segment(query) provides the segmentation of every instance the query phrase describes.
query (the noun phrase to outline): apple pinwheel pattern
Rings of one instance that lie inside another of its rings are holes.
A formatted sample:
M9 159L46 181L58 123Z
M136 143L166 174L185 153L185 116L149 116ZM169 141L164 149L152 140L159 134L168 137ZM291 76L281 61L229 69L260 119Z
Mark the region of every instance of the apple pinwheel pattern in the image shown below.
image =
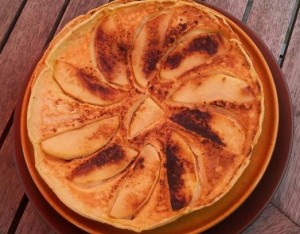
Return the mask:
M150 200L159 204L165 202L164 207L171 206L165 217L171 217L183 210L195 210L212 203L225 193L244 163L246 165L260 130L263 96L261 86L250 58L239 39L226 22L207 10L200 10L192 4L161 3L160 7L143 2L138 4L148 6L137 12L135 3L128 7L122 7L93 16L92 26L81 25L71 32L48 58L48 66L36 81L32 104L41 114L32 114L29 118L29 127L31 122L37 123L37 128L31 138L38 146L45 161L49 160L48 166L60 162L55 170L62 168L62 175L59 175L79 190L90 189L103 186L103 194L97 195L99 199L106 200L106 204L99 203L107 217L132 221L142 213L156 208L144 208ZM83 33L79 33L84 27L88 28ZM161 193L166 194L163 200Z

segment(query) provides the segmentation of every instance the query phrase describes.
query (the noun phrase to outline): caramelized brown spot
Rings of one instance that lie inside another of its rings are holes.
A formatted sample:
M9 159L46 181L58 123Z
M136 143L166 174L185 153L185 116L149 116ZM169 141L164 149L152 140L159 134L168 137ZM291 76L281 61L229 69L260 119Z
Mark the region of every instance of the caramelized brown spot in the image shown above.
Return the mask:
M108 34L99 27L96 33L95 40L95 48L97 63L98 66L101 70L106 76L109 80L113 80L115 75L116 70L120 63L124 63L127 64L127 57L129 46L122 42L118 41L118 37L117 39L115 35L112 35Z
M188 49L189 52L202 51L207 53L210 55L212 55L216 53L218 49L218 43L214 40L212 36L206 35L204 36L200 36L192 41L189 46Z
M116 64L112 56L111 58L109 52L110 48L107 46L109 43L109 41L115 40L115 38L111 36L106 34L103 30L98 29L96 34L95 41L95 47L98 61L98 65L103 71L104 72L113 72L113 69Z
M103 72L110 73L108 72L113 72L115 64L115 61L112 60L112 57L108 57L103 54L99 54L98 57L98 64L100 68L101 68Z
M138 158L138 159L134 168L135 169L139 169L137 168L142 169L145 167L144 164L144 159L145 158L142 157Z
M169 188L170 193L171 205L173 210L179 210L187 205L187 201L185 197L182 195L181 191L184 185L184 181L182 177L182 176L184 172L184 167L183 163L179 158L177 154L178 154L179 150L178 146L168 144L166 149L167 163L166 161L167 169L167 173Z
M105 149L106 150L101 151L96 155L78 166L72 171L70 177L69 175L69 179L72 179L77 176L81 176L86 174L96 169L108 164L113 164L118 162L125 158L125 154L122 148L118 145L114 145L110 147Z
M175 42L175 38L170 36L168 38L167 36L166 43L167 44L171 44Z
M118 95L118 94L117 90L115 90L109 87L99 83L99 81L92 75L88 73L84 70L83 69L79 69L77 72L78 77L79 77L82 84L83 85L90 91L95 94L100 96L103 100L109 99Z
M215 35L201 35L191 41L187 48L184 48L182 52L180 53L175 53L171 55L167 58L166 65L168 68L173 69L177 68L180 64L183 58L189 55L190 54L197 52L204 52L210 55L213 55L217 53L218 48L219 44L218 45L218 40L222 41L222 40L221 36L218 36L219 34Z
M158 50L148 50L145 55L144 61L143 72L147 75L148 75L155 70L157 62L159 61L160 55L160 51Z
M205 138L207 138L220 145L225 146L225 145L221 140L217 134L213 132L209 125L209 122L211 118L211 116L208 112L204 112L194 109L196 110L185 110L174 115L171 118L172 121L175 122L180 125L186 129L196 133L201 136Z
M180 32L181 31L185 31L187 28L187 23L179 23Z
M177 68L180 64L181 61L183 57L182 58L182 54L178 53L174 53L176 54L169 56L166 62L167 66L171 69L173 69Z

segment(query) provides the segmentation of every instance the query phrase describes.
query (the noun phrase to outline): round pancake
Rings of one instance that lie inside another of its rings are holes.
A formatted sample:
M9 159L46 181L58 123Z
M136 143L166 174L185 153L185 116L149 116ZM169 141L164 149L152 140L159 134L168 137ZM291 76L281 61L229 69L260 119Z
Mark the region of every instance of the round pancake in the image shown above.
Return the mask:
M83 216L121 228L140 231L154 228L173 221L183 215L213 204L230 190L247 166L254 146L260 134L264 112L262 87L250 57L237 36L223 17L203 6L192 2L170 0L166 1L151 0L125 3L115 2L105 5L73 20L55 37L33 73L33 82L27 114L28 134L34 148L35 165L40 175L63 203Z

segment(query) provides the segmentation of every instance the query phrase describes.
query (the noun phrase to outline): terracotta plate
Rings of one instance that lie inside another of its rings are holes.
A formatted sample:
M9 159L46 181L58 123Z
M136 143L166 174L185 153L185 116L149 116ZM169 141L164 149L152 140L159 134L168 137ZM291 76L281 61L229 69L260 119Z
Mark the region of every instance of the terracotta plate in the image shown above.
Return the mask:
M229 23L240 37L248 51L254 59L256 68L260 76L263 77L262 82L265 92L265 104L266 108L262 134L257 145L254 150L250 165L246 170L233 188L226 196L210 207L192 213L181 218L177 221L152 231L147 231L144 233L178 233L199 232L209 229L208 232L218 232L228 230L235 232L243 230L248 224L254 220L267 203L276 189L283 174L288 158L291 145L292 133L292 114L289 94L281 72L274 58L266 47L249 28L243 25L235 18L222 11L217 10L229 19ZM40 177L34 166L33 150L27 135L26 112L30 93L31 79L25 85L24 93L17 106L14 122L15 134L15 154L16 164L27 195L50 226L59 232L83 232L82 230L93 232L97 231L105 233L133 233L130 231L122 230L97 222L85 218L75 213L63 204L48 187Z

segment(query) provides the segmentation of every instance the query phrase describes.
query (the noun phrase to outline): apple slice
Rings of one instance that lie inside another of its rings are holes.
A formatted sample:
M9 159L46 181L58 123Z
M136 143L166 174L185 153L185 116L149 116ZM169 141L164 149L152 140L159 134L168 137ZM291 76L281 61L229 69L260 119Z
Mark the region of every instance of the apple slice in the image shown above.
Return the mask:
M129 172L120 187L114 203L110 212L110 216L114 218L123 219L131 219L141 208L148 201L157 182L159 177L160 169L160 158L158 153L152 145L148 144L142 150L133 168Z
M252 94L246 81L237 78L222 74L212 74L205 77L200 77L190 80L185 83L175 91L171 98L173 101L187 103L199 103L217 101L225 101L236 103L242 103L251 101L254 99L254 95Z
M240 154L244 153L243 150L245 145L246 135L239 123L235 120L226 116L216 113L212 113L212 117L209 124L212 131L216 133L229 151L236 154Z
M85 102L97 105L109 105L118 102L123 98L124 94L121 90L115 89L99 81L96 77L82 69L77 68L71 64L62 60L58 60L55 64L54 69L54 77L64 91L68 94L75 98Z
M108 143L111 138L115 135L119 126L119 117L112 117L106 119L100 120L84 126L83 127L66 132L63 133L42 141L41 143L41 147L44 152L54 157L69 160L90 155L100 149Z
M215 112L210 111L206 112L196 109L186 109L172 116L171 115L171 120L184 128L189 131L194 133L215 143L223 147L226 147L229 151L234 153L239 154L243 153L246 137L246 135L238 121L231 117Z
M162 50L165 40L166 33L168 26L171 14L170 12L166 12L155 16L146 22L137 36L135 41L134 46L132 53L132 64L136 82L138 83L138 85L144 88L147 86L149 80L156 69L156 66L160 59Z
M177 211L188 206L192 200L194 196L198 196L197 192L199 192L199 189L197 181L198 180L196 168L196 162L193 154L189 147L185 141L180 135L175 132L173 132L170 136L167 142L166 152L167 164L167 173L170 195L171 205L173 210Z
M158 120L164 115L164 111L149 97L148 96L133 115L130 126L130 131L129 133L130 137L134 137L136 135L141 131Z
M92 51L94 55L95 60L100 72L108 82L114 84L122 86L129 84L128 77L127 61L128 45L120 39L118 35L125 33L121 29L120 25L118 25L115 15L112 13L102 19L98 27L95 32L94 41L94 46Z
M93 185L103 181L112 177L120 173L125 170L138 154L138 152L132 149L118 145L114 145L102 150L72 170L71 174L70 174L69 178L76 183L84 185Z
M210 33L197 29L189 32L181 38L174 49L168 52L165 56L164 61L161 67L160 75L163 79L170 80L175 80L177 79L186 73L202 65L211 63L212 59L217 56L221 54L228 48L226 39L222 35L218 33Z

